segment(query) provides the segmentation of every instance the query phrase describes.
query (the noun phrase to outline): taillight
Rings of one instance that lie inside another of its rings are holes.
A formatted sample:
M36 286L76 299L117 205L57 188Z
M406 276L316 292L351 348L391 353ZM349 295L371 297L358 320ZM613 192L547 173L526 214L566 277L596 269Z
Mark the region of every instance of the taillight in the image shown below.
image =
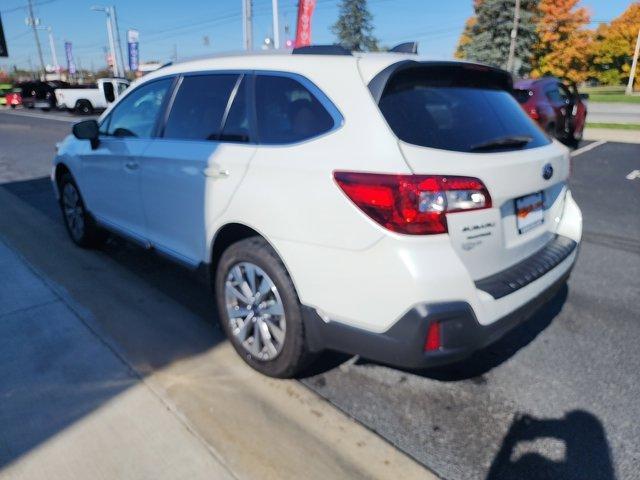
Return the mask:
M440 322L436 321L430 324L428 328L427 334L425 339L424 352L440 350L441 346Z
M540 116L538 111L536 107L532 107L528 109L528 114L532 119L536 120L536 121L540 119Z
M387 229L398 233L416 235L447 233L446 213L491 208L491 198L484 184L478 179L469 177L430 175L404 175L345 172L338 171L333 173L336 182L348 197L364 212L375 221Z

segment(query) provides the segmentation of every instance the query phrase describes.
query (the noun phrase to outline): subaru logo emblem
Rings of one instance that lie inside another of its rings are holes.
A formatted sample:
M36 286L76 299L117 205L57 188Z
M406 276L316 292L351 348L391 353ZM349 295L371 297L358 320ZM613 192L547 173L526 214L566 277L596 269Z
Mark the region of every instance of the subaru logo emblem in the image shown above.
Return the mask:
M545 180L550 180L553 175L554 170L552 165L548 162L543 168L542 175Z

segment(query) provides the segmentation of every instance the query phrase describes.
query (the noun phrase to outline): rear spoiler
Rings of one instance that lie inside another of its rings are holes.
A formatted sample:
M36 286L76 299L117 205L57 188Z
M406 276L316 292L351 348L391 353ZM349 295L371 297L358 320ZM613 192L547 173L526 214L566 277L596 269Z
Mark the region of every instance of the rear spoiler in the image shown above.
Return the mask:
M368 87L377 104L380 100L389 82L397 74L413 70L425 69L433 71L435 79L448 75L461 84L476 87L485 86L510 92L513 88L513 76L505 70L481 64L467 62L445 61L427 61L405 60L391 65L384 69L371 80Z

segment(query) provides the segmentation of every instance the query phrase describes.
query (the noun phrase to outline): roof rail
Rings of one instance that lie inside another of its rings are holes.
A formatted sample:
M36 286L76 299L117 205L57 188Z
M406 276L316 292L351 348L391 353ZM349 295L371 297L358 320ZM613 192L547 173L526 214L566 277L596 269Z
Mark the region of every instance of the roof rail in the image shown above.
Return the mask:
M407 42L398 45L394 47L389 50L391 52L397 53L418 54L418 42Z
M352 52L343 46L341 45L335 44L333 45L313 45L295 48L293 49L292 54L322 55L338 55L351 56Z

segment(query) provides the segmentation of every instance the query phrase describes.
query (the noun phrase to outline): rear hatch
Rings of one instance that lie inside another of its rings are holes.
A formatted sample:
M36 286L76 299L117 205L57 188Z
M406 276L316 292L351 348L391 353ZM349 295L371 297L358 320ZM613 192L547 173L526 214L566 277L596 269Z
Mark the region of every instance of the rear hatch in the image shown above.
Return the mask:
M564 203L569 166L567 149L551 141L525 113L511 94L511 76L503 71L479 65L459 63L426 63L410 62L389 76L379 95L379 106L389 125L399 139L401 151L414 174L475 177L484 183L491 197L491 208L447 213L448 233L455 249L475 280L497 273L534 254L554 237Z

